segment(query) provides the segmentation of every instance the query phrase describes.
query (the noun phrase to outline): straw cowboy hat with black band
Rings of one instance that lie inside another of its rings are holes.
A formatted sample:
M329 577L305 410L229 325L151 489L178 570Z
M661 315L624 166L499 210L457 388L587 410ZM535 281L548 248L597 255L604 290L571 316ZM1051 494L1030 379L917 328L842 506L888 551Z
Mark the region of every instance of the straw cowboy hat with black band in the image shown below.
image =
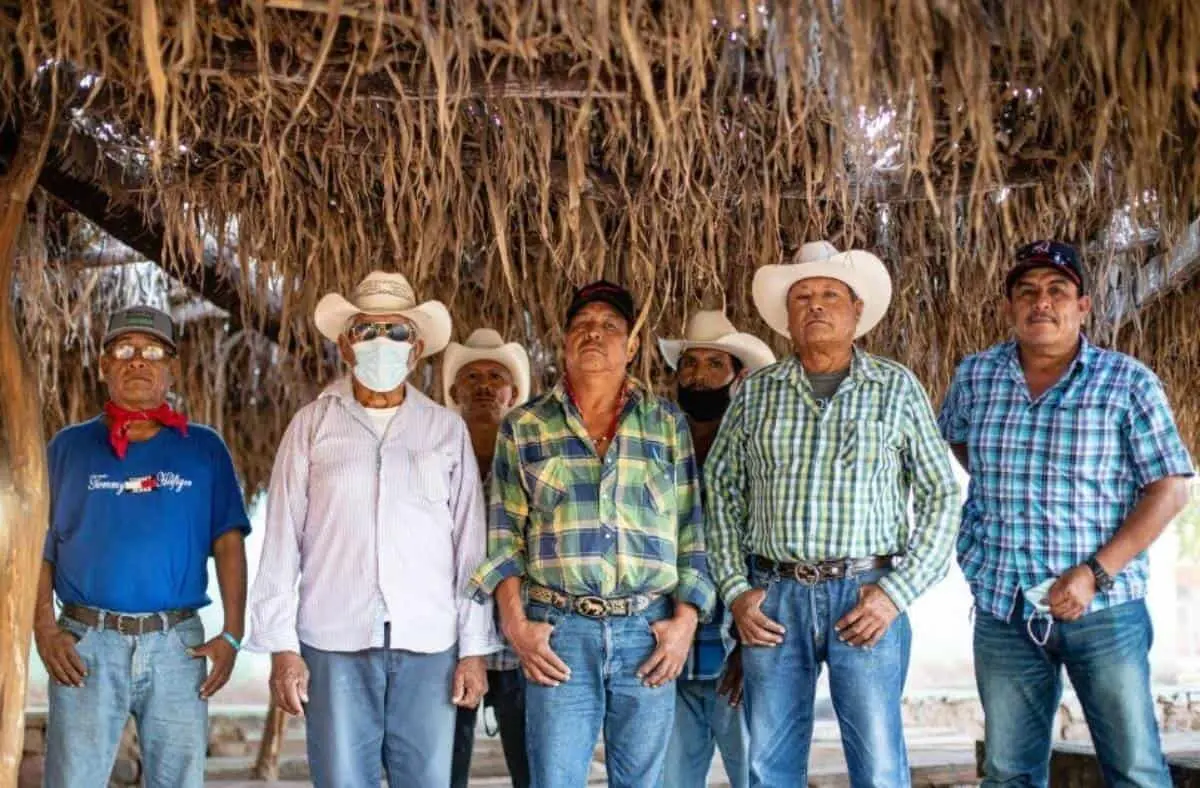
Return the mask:
M427 358L443 350L451 337L452 323L447 307L439 301L431 300L418 304L413 289L404 274L373 271L363 279L348 298L336 293L327 294L317 304L314 314L314 322L322 335L336 343L352 318L358 314L373 315L399 315L409 320L416 326L418 337L423 343L422 357Z
M666 363L672 370L677 370L680 358L689 349L709 349L725 352L739 360L749 373L775 362L775 356L766 343L752 335L738 331L721 310L702 310L689 317L682 339L658 339L659 347Z
M803 244L790 263L763 266L756 271L753 281L752 295L755 306L765 322L777 333L790 338L787 297L793 285L802 280L814 278L831 278L845 283L864 304L856 327L855 338L863 336L878 324L886 312L892 296L892 282L887 269L879 258L867 251L857 250L840 251L829 242L825 240Z
M474 331L464 343L451 342L446 348L442 363L442 376L444 400L447 407L457 411L461 408L452 395L452 388L458 373L463 367L478 361L492 361L500 364L510 371L516 391L515 405L523 404L529 399L531 384L530 362L527 351L520 343L514 342L505 343L502 336L495 330L488 328L481 328Z

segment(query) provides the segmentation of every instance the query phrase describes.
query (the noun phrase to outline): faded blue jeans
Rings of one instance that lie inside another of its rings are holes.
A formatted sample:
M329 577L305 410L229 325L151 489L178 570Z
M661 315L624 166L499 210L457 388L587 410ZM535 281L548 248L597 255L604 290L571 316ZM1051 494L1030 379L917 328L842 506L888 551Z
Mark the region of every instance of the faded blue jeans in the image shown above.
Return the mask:
M731 788L745 788L748 784L748 737L743 706L731 707L727 698L718 694L719 679L705 680L678 680L674 724L668 749L664 785L668 788L702 788L706 786L715 750L719 748Z
M198 615L168 630L140 635L122 635L114 630L90 628L64 616L58 622L78 639L76 648L87 669L83 687L67 687L50 680L44 786L48 788L93 788L107 784L127 720L132 713L137 728L145 788L203 788L208 738L207 703L198 695L206 673L206 659L189 657L186 651L204 643L203 626Z
M301 643L301 654L310 672L309 700L305 707L307 751L314 788L363 788L379 786L385 772L390 788L447 788L450 780L456 708L451 703L453 677L457 662L457 648L430 654L383 648L352 652L321 651Z
M571 671L570 678L555 688L528 682L526 689L526 728L532 788L582 788L586 785L594 748L603 727L608 784L612 788L657 788L661 781L675 707L675 682L669 682L657 688L645 687L635 673L654 651L657 642L649 625L670 615L671 603L665 598L656 601L646 612L628 617L593 619L532 602L527 605L529 619L554 624L549 644Z
M1062 675L1064 667L1074 688L1088 724L1106 783L1115 787L1166 788L1172 784L1155 719L1148 655L1153 636L1151 621L1144 601L1136 600L1086 615L1073 622L1054 621L1044 648L1031 641L1024 618L1015 614L1009 623L981 612L975 616L974 653L977 683L985 714L985 786L1047 786L1053 726L1063 691ZM1034 622L1039 640L1045 632L1041 618ZM1018 598L1018 610L1025 605Z
M898 616L880 641L872 648L854 647L839 640L834 628L837 621L857 604L861 586L878 580L885 572L876 570L853 578L805 585L790 579L779 579L755 570L754 585L767 588L762 612L785 627L784 643L774 647L743 647L746 709L750 734L750 785L774 788L806 784L814 720L815 687L823 664L828 666L831 698L839 724L851 787L906 788L911 782L901 716L901 702L911 647L911 628L906 614Z

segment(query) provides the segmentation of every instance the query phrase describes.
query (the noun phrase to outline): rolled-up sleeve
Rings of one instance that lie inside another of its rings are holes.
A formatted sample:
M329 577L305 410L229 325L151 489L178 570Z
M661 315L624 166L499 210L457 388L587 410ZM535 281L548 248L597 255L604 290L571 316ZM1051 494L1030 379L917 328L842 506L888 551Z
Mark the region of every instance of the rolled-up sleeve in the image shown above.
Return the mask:
M960 364L944 399L939 413L938 424L941 434L946 442L953 445L967 443L969 421L965 406L967 373L966 366L967 362Z
M487 545L487 558L475 573L471 581L471 591L478 601L490 597L501 582L510 577L523 577L526 572L526 551L525 532L529 516L529 501L520 477L520 462L512 422L508 418L502 423L498 433L492 471L491 504L489 511Z
M906 377L905 420L907 427L903 454L904 474L912 492L913 520L908 534L906 555L901 566L880 580L879 585L902 612L918 597L947 574L954 544L957 516L961 502L961 492L950 463L950 455L939 433L928 398L917 380L910 375Z
M1168 476L1194 476L1192 461L1178 431L1167 397L1159 379L1150 370L1142 370L1142 374L1130 391L1130 400L1124 431L1136 482L1141 489Z
M745 444L743 422L745 385L732 400L705 463L704 477L707 494L707 509L705 515L705 529L710 571L727 607L751 586L746 575L746 564L743 549L743 536L747 518L747 492L748 488L743 455Z
M704 537L699 472L689 428L682 413L675 413L675 438L676 452L674 473L676 486L677 546L677 561L678 583L675 593L676 601L692 604L698 609L702 620L708 620L715 606L716 592L708 571Z
M487 525L482 487L477 463L467 430L464 425L460 432L456 469L452 479L450 504L454 527L455 562L457 598L458 653L460 657L481 656L500 650L502 643L495 633L491 598L473 598L471 594L471 580L473 572L485 560L487 549Z
M250 630L245 646L247 650L274 653L288 651L299 652L300 647L297 626L299 598L297 586L300 572L301 540L308 507L309 435L313 408L304 408L294 417L283 437L274 463L267 498L263 546L257 574L248 598Z

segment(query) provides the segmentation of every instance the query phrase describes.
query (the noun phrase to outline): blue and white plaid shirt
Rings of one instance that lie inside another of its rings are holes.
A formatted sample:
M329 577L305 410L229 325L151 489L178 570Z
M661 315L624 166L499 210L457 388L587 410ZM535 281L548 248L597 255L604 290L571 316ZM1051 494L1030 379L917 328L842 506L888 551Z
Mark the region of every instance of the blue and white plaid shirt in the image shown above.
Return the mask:
M1060 381L1033 401L1013 342L1002 343L962 361L941 409L939 424L949 444L967 444L970 484L957 543L958 559L980 610L1004 621L1012 616L1017 594L1084 562L1115 535L1148 485L1167 476L1192 476L1193 468L1159 379L1141 363L1126 355L1096 347L1083 338L1078 355ZM1149 560L1143 553L1116 576L1113 590L1097 594L1089 611L1095 611L1146 596Z

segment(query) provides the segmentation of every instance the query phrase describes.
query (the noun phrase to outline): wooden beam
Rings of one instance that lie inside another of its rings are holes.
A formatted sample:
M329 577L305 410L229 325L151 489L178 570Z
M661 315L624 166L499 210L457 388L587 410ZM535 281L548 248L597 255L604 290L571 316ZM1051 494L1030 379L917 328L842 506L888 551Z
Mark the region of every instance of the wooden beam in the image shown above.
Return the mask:
M1168 252L1158 255L1138 267L1127 258L1113 267L1099 327L1114 338L1122 326L1164 296L1200 275L1200 217L1189 225L1179 240Z
M27 203L47 154L55 120L53 116L26 121L8 171L0 180L0 785L16 785L23 751L25 694L28 676L28 659L43 544L48 523L49 499L41 406L35 373L23 353L24 344L17 330L12 297L15 242L26 216Z

